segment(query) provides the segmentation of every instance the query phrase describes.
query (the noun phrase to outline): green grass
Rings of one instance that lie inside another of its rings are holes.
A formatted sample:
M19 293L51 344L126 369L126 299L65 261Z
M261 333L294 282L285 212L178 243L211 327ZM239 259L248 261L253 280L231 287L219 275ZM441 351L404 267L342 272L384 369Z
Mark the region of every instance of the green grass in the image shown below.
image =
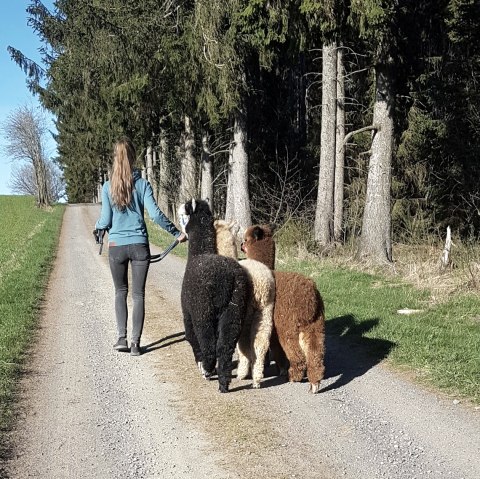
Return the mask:
M149 241L153 244L159 247L164 251L174 241L174 237L161 228L150 220L147 220L147 225L149 237ZM182 258L187 258L188 248L187 243L182 243L177 245L173 251L169 254L174 254Z
M318 262L290 262L283 265L282 269L294 270L313 277L326 303L327 333L334 335L345 341L360 344L366 353L380 360L385 357L393 365L413 373L416 379L456 396L480 403L480 296L472 294L460 294L441 304L432 304L428 289L420 290L405 282L330 265ZM423 311L412 315L401 315L396 312L404 308L418 309Z
M0 430L5 431L11 425L12 413L12 401L14 397L16 381L34 335L42 299L55 254L60 228L65 207L60 205L47 210L36 209L34 197L16 196L0 196L0 216L2 223L0 234Z

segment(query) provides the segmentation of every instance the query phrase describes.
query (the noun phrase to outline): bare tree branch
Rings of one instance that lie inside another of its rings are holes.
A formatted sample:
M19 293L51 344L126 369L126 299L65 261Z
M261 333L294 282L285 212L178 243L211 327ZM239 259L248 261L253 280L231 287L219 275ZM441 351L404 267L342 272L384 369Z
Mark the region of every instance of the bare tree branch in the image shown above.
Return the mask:
M22 162L27 162L31 167L35 178L37 205L44 208L50 204L50 200L48 188L46 160L45 159L45 138L47 131L45 117L39 111L32 107L23 106L18 108L11 114L7 118L6 122L2 127L6 139L5 152L13 161Z

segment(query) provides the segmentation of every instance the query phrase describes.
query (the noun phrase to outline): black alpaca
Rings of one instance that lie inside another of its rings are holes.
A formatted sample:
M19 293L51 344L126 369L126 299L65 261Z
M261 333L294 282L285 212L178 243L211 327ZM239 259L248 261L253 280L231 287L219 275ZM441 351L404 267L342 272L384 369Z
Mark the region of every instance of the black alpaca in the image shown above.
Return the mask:
M248 287L248 277L244 270L235 259L216 255L216 236L212 215L207 202L200 200L191 200L180 207L179 211L180 217L185 219L183 223L189 240L188 258L182 285L181 301L185 330L185 337L192 347L195 360L206 378L213 376L218 359L217 371L220 392L228 392L233 367L232 358L240 333L246 310Z

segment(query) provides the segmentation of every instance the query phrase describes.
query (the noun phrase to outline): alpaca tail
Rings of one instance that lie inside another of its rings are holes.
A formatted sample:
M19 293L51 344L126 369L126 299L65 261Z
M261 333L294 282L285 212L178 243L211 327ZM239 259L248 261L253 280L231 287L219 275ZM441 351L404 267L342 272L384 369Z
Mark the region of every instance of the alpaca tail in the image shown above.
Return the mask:
M309 391L314 394L318 392L320 387L320 383L324 376L325 366L324 368L325 345L325 326L324 305L320 294L316 290L317 300L317 313L313 322L309 323L305 329L299 334L299 342L306 359L307 371L307 376L310 384Z

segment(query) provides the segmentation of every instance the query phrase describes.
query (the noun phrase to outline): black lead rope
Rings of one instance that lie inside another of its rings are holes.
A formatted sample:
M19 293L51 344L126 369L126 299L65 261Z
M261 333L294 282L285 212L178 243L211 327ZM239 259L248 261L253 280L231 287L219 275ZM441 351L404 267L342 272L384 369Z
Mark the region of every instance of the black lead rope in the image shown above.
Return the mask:
M97 244L100 244L99 253L100 256L102 254L103 246L103 240L106 230L104 229L97 230L96 228L93 233Z
M165 258L165 256L179 244L179 242L177 239L161 253L156 255L152 255L150 258L150 263L155 263L160 261Z
M165 256L179 244L179 242L176 238L175 240L171 245L166 248L166 250L159 254L155 255L151 255L149 259L150 263L155 263L160 261L165 258ZM95 237L96 243L100 245L99 251L99 255L103 254L102 253L103 247L103 240L106 230L102 229L103 230L94 230L93 234Z

